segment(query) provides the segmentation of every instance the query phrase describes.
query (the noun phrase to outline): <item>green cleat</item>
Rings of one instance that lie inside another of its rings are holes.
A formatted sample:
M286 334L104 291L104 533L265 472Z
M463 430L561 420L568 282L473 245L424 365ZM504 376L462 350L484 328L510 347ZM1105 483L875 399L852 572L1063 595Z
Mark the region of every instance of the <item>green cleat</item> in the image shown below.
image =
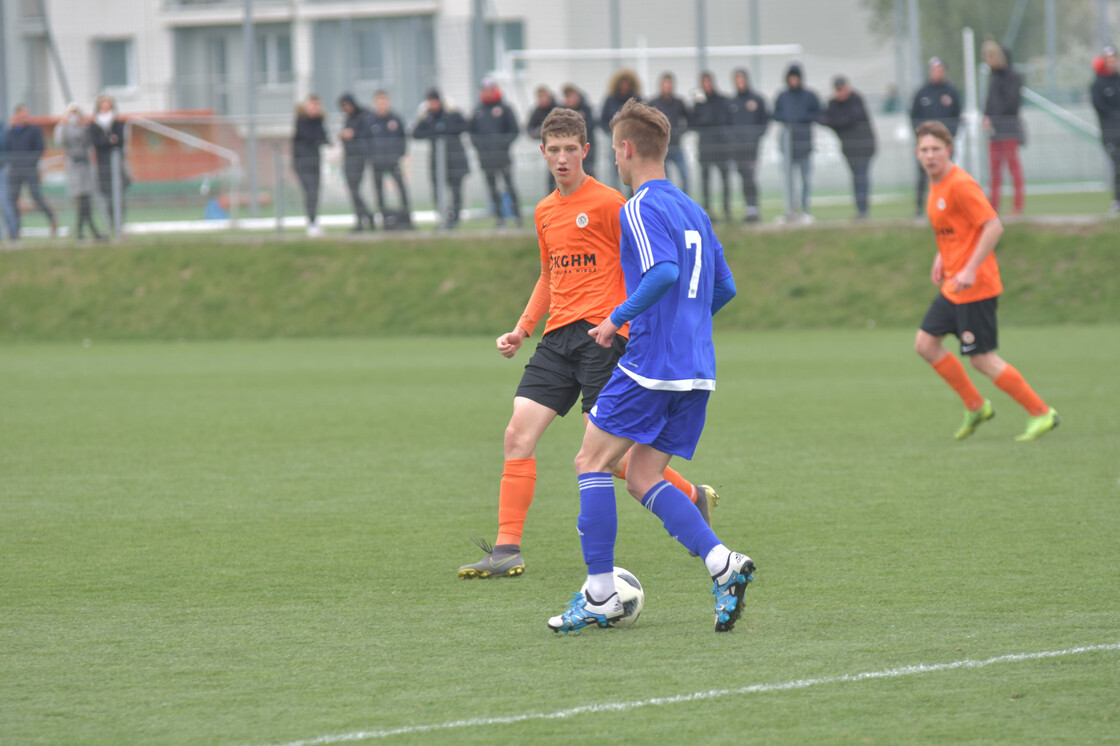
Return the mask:
M966 412L963 424L954 435L955 440L962 440L973 434L980 424L994 418L995 412L990 400L985 399L984 404L978 410Z
M1015 441L1020 442L1033 440L1058 427L1060 423L1060 419L1055 409L1050 408L1048 412L1040 416L1029 418L1026 430L1020 435L1015 437Z

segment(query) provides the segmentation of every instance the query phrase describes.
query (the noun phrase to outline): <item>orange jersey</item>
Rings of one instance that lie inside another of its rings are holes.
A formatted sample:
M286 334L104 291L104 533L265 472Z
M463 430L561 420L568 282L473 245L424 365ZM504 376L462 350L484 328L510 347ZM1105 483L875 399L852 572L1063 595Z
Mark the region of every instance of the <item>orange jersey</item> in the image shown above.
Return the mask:
M935 233L944 271L944 280L941 291L946 298L955 303L973 302L1000 295L1003 289L998 266L994 251L986 257L977 270L975 282L971 287L959 292L950 289L947 281L964 268L975 250L984 224L998 216L978 183L959 166L953 165L948 174L938 184L931 184L927 208L928 216Z
M531 334L544 314L549 313L545 333L580 320L586 320L596 325L608 317L626 298L624 279L619 258L620 236L619 212L626 200L621 193L588 176L574 194L564 197L556 190L537 204L535 219L541 257L541 275L518 325ZM626 336L628 327L624 326L618 333Z

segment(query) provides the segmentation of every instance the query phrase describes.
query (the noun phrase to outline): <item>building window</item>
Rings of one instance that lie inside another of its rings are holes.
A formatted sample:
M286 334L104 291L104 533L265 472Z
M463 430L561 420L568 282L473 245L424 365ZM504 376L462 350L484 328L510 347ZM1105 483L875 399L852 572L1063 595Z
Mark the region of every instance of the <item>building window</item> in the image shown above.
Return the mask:
M98 43L98 52L100 72L100 89L119 88L125 88L133 86L132 71L132 40L103 40Z
M524 49L524 23L520 21L497 21L488 23L488 31L490 39L488 66L491 70L500 69L504 54L509 51L518 51ZM523 66L523 60L518 65Z
M272 86L288 84L293 81L292 47L290 32L267 32L258 34L256 38L256 72L258 84Z

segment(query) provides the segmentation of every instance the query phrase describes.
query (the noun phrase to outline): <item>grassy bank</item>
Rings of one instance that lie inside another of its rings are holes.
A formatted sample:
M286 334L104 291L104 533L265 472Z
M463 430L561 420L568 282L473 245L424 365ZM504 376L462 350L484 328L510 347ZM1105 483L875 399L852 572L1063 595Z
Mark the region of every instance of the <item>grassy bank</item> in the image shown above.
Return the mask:
M80 246L45 243L22 251L0 251L0 340L135 339L236 339L427 334L495 334L509 328L518 317L540 271L535 239L531 234L438 237L430 234L358 241L212 237L136 238L121 246ZM722 328L753 329L884 326L914 327L934 292L927 275L935 245L928 227L903 225L850 227L844 224L793 231L749 231L736 226L720 230L740 295L719 317ZM1120 297L1108 290L1120 273L1120 234L1113 224L1067 227L1020 224L1009 226L998 250L1007 291L1000 315L1006 324L1093 323L1120 319Z

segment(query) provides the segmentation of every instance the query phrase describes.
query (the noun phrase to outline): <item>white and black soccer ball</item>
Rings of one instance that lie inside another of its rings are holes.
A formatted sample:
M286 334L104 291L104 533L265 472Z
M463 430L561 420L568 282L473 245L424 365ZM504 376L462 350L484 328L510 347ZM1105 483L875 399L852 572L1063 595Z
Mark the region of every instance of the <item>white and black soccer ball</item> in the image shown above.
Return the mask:
M615 566L613 570L615 587L624 608L624 613L620 618L613 620L610 626L620 628L632 626L636 622L644 607L644 591L641 584L635 575L623 568ZM586 595L586 581L579 591Z

